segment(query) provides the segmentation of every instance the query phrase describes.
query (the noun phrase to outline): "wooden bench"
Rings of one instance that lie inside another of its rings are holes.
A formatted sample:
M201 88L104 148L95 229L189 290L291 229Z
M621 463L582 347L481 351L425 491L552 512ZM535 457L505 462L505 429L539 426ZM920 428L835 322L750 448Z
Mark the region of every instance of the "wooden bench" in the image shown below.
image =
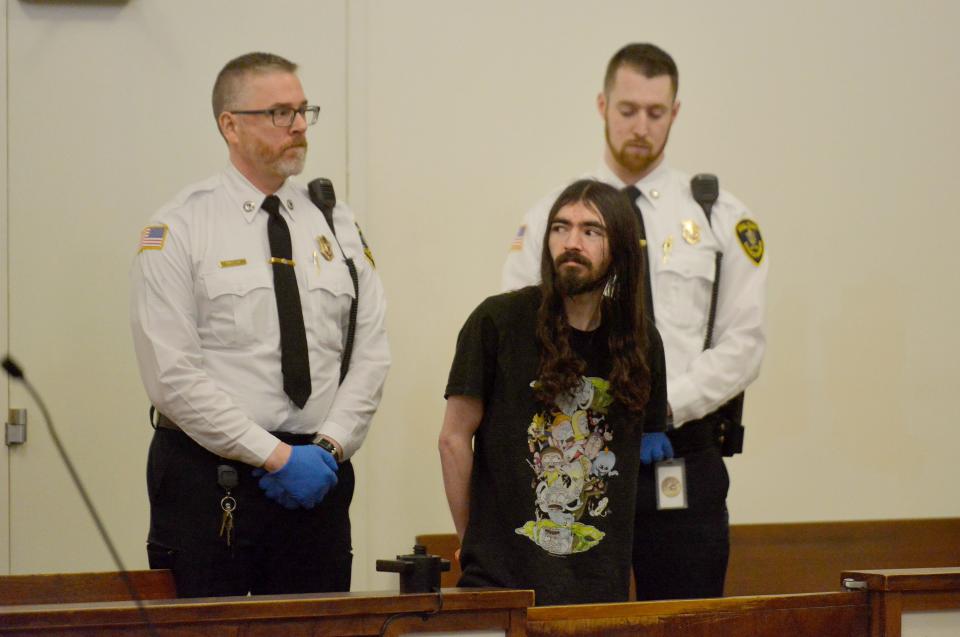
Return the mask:
M130 592L120 575L115 572L98 573L80 573L37 575L21 575L0 577L0 606L27 604L57 604L77 602L101 602L131 600ZM171 599L176 597L176 589L172 573L168 570L144 570L128 572L130 579L142 599Z
M837 575L845 570L947 567L960 565L960 518L924 519L731 525L731 555L725 589L726 596L738 596L835 591L838 586ZM443 586L455 586L460 576L459 566L452 557L459 544L455 534L417 535L417 542L428 547L428 552L451 560L451 571L442 575Z
M776 524L731 525L731 555L725 589L726 595L752 595L811 592L837 590L837 574L851 569L893 569L947 567L960 565L960 518L946 518Z

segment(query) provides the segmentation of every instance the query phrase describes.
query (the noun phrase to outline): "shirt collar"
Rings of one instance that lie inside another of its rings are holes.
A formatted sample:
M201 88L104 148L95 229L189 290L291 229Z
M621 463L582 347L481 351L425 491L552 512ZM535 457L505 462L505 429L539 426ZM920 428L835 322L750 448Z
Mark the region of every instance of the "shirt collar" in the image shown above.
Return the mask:
M669 177L670 170L665 159L652 171L634 185L641 193L646 201L656 207L659 199L665 191ZM596 178L620 189L627 186L610 168L604 161L596 172Z
M240 212L248 223L252 223L259 211L266 196L247 179L233 164L229 163L222 174L234 208ZM274 194L280 199L282 207L292 218L295 213L295 207L294 203L296 190L288 178Z
M292 218L295 218L297 213L301 211L303 202L302 198L298 198L298 190L289 177L275 193L281 201L282 206Z
M595 172L595 177L599 180L604 182L620 190L626 187L626 185L609 167L604 161Z

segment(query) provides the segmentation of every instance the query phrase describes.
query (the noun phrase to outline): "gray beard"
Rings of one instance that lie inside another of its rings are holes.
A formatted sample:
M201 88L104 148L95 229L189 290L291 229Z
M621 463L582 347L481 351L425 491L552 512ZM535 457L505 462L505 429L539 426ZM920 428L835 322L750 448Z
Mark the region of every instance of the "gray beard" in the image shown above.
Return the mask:
M285 178L299 174L303 171L305 163L306 149L303 149L303 152L294 157L288 158L282 158L275 163L275 169L277 173Z

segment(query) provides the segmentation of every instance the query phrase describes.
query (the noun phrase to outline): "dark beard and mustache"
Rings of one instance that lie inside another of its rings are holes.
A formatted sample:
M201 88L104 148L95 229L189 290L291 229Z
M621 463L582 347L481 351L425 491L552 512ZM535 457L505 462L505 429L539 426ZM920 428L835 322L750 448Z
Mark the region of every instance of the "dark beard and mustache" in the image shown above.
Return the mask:
M587 258L576 252L567 251L561 254L554 260L556 288L562 295L570 297L594 291L605 286L607 281L606 273L597 274L593 265ZM575 268L563 268L559 266L569 262L577 263L585 267L586 271Z
M619 149L615 148L610 137L609 126L605 126L605 135L607 146L617 163L634 175L643 174L662 157L669 135L669 130L663 144L655 153L653 146L647 142L632 140L624 143ZM649 150L647 154L636 154L627 152L630 147L639 147Z

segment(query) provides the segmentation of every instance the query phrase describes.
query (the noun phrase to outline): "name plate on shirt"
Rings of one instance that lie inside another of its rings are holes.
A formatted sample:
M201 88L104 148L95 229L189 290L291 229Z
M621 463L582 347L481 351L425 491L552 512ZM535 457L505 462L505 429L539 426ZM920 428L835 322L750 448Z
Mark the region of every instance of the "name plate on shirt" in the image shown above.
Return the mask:
M683 457L659 462L655 464L655 478L657 493L657 510L678 509L687 509L687 491L685 475L685 462Z

